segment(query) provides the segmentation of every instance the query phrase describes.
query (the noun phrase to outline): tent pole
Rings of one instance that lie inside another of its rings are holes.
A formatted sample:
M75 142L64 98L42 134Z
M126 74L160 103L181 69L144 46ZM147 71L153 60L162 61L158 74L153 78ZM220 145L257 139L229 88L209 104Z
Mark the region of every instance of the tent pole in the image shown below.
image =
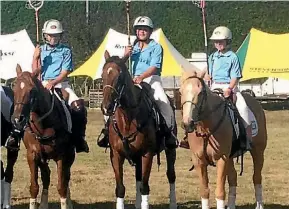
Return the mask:
M86 0L86 24L89 24L89 0Z
M128 39L128 43L129 47L131 45L130 34L130 0L125 0L126 2L126 8L127 24L127 29ZM130 56L128 60L129 62L129 72L131 75L132 76L131 62L131 58Z

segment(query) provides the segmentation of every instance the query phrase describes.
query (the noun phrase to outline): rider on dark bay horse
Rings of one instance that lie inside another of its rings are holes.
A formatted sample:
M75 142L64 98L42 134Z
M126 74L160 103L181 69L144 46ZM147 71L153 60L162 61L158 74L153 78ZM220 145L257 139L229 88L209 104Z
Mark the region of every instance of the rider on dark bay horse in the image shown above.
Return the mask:
M40 46L38 45L36 46L34 54L33 59L32 69L35 74L40 74L42 83L45 88L50 90L55 87L64 89L69 93L69 97L68 102L71 107L72 111L72 127L73 137L75 138L74 142L76 147L76 152L89 152L89 148L85 139L85 133L87 121L87 113L84 104L83 100L80 100L71 88L71 86L69 85L67 77L69 73L73 71L72 57L72 53L70 48L60 43L62 36L64 31L61 23L57 20L52 19L45 22L42 30L42 34L43 40L45 44Z
M177 148L177 138L173 132L175 124L175 117L174 112L167 97L163 88L161 84L161 75L163 59L163 51L162 46L150 38L154 28L152 20L148 17L144 16L139 16L135 21L133 27L137 38L133 46L127 46L125 52L124 57L128 58L130 55L132 60L133 78L134 83L139 84L143 82L150 84L154 92L153 94L155 102L159 109L161 114L166 122L166 146L169 148ZM105 127L101 132L104 133L104 137L97 143L101 147L107 147L108 143L108 125L107 121Z

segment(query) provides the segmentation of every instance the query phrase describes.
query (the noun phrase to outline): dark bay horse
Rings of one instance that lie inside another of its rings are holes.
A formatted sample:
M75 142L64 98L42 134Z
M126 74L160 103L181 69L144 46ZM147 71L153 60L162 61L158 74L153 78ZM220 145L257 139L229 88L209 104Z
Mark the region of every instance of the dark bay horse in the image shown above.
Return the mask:
M149 95L150 86L143 84L142 89L134 85L131 77L125 64L125 61L115 56L110 57L109 53L106 50L105 55L106 62L103 68L102 76L103 82L103 92L104 98L102 104L102 110L105 115L109 116L109 131L110 157L116 180L116 188L115 192L117 198L116 209L123 209L124 205L125 187L123 183L123 168L124 160L127 159L131 164L135 165L136 191L136 200L135 207L143 209L149 208L149 179L154 156L161 151L160 145L162 142L162 136L157 127L154 117L153 105ZM175 191L175 170L174 166L176 158L176 149L165 149L167 161L167 177L170 184L170 209L177 209ZM144 90L148 87L148 91Z
M205 83L203 79L204 73L188 72L183 74L181 81L181 85L182 121L184 127L188 133L189 146L194 160L194 165L198 172L200 183L200 189L202 200L202 209L209 209L209 194L210 192L208 184L209 183L207 167L210 164L215 163L217 168L217 181L215 195L217 202L217 209L225 209L225 182L227 176L229 185L228 204L228 209L235 209L237 178L237 173L235 169L231 153L232 149L232 141L234 134L234 128L228 111L228 107L225 99L212 92ZM243 96L248 106L254 115L257 123L258 131L254 133L252 141L252 147L250 151L253 160L254 168L253 181L255 189L256 209L263 209L262 188L262 171L264 160L264 153L267 143L267 134L265 113L257 100L246 92Z
M11 184L13 180L14 168L14 166L18 157L18 150L7 149L7 162L6 169L5 169L1 158L1 208L7 209L5 208L11 208ZM4 118L3 111L9 111L9 112L8 115L10 116L11 111L8 110L10 109L8 102L7 104L2 101L3 100L8 99L13 103L14 96L13 93L12 89L10 87L2 86L3 91L1 91L1 147L5 146L6 142L12 131L12 124L10 121L10 117L8 121L5 117ZM13 108L13 104L12 103L11 109ZM8 107L3 107L3 105L5 105ZM6 97L8 98L3 98Z
M75 148L71 140L71 134L68 130L62 115L64 111L61 101L57 99L53 93L45 89L34 74L27 72L22 72L21 66L17 66L17 76L14 87L14 112L11 119L14 126L16 129L24 131L23 141L27 151L27 158L31 175L30 196L30 209L34 209L38 208L38 203L35 201L39 192L38 177L38 168L40 168L43 187L40 206L39 208L44 209L48 209L48 191L50 183L50 170L48 164L48 159L53 159L57 165L58 183L57 187L61 203L61 209L72 209L72 204L70 198L69 186L70 176L70 170L75 158Z

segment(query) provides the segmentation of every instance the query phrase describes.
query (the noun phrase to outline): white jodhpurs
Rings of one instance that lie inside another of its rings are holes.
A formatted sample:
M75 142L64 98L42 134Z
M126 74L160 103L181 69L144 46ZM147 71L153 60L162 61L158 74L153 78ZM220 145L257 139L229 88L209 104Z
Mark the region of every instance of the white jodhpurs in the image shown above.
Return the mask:
M10 122L10 114L12 103L12 102L8 96L6 96L6 95L2 87L3 86L0 86L1 96L0 101L1 99L1 111L3 115L8 122Z
M161 114L164 118L167 126L170 130L173 130L175 123L175 116L172 108L165 92L162 86L161 79L161 77L157 75L153 75L143 80L143 82L144 82L148 83L151 87L153 91L153 95L156 102L156 104L157 104Z
M73 102L77 100L79 100L79 98L74 92L68 82L69 81L65 81L65 82L60 83L55 86L57 88L62 88L67 91L69 95L68 104L71 105L72 103ZM42 85L45 87L47 85L48 81L42 81Z
M233 92L236 96L237 100L236 101L236 106L238 110L240 115L243 119L243 121L246 129L250 124L251 126L250 113L249 107L248 107L244 98L237 87L236 86L233 90ZM226 89L229 87L229 84L224 84L212 83L211 90L213 90L217 88Z

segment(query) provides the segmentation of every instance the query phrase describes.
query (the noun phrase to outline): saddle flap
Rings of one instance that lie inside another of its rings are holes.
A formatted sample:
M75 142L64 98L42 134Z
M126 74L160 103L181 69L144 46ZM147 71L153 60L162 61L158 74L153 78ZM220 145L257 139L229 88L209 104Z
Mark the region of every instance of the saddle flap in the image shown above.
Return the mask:
M53 92L55 97L56 97L58 102L56 102L57 109L58 109L60 114L59 114L61 119L65 125L65 129L70 133L72 133L72 122L71 115L67 101L67 99L65 102L64 97L65 97L64 95L66 91L63 91L63 89L57 88L55 88Z

